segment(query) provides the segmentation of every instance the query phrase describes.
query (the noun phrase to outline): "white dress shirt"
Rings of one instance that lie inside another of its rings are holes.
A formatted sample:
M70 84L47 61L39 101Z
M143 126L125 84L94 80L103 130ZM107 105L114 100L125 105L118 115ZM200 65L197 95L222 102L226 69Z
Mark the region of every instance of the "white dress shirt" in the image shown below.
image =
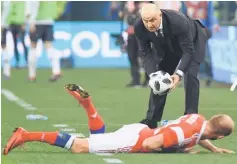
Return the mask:
M159 28L158 28L156 32L155 30L155 35L158 36L159 36L158 31L159 30L161 30L162 32L163 28L162 17L161 18L161 22Z

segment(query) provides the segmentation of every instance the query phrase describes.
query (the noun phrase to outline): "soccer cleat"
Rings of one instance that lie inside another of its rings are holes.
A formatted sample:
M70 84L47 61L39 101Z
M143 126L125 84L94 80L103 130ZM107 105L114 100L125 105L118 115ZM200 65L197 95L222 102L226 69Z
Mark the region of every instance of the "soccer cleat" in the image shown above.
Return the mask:
M61 78L61 74L57 74L59 75L52 75L49 79L50 82L55 82Z
M36 81L36 77L29 77L28 80L30 82L35 83Z
M82 98L84 99L89 97L91 95L80 86L76 84L67 84L66 86L65 84L65 89L67 89L69 93L73 95L74 97L78 99Z
M10 78L10 76L3 74L3 79L5 80L9 80Z
M142 84L142 87L149 87L149 86L148 83L149 85L149 80L145 80Z
M150 128L153 129L157 128L157 122L152 120L146 119L143 119L143 120L139 122L146 125Z
M127 84L126 87L129 88L137 88L141 87L140 83L138 82L139 83L131 82Z
M26 132L26 130L20 127L18 128L16 128L13 132L12 136L11 137L8 141L7 145L5 146L3 154L6 155L13 149L23 144L22 135L23 132Z

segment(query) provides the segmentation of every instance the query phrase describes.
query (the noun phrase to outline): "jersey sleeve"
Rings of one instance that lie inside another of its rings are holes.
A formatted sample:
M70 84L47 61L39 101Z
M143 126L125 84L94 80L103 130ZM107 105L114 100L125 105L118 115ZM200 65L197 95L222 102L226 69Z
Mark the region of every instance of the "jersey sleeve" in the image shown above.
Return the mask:
M38 14L40 3L41 2L33 1L27 1L26 4L26 12L25 10L27 17L29 14L29 21L33 23L35 23L36 19L36 18Z
M2 27L7 26L7 19L10 9L10 2L8 1L4 1L0 3L4 3L2 5L1 15L1 20L2 18L1 22L1 25Z
M203 121L207 120L206 119L204 116L199 114L199 118Z
M171 128L167 128L163 133L163 137L164 143L163 147L166 148L173 147L171 146L181 145L179 144L183 143L184 139L184 135L183 130L179 127L169 127Z

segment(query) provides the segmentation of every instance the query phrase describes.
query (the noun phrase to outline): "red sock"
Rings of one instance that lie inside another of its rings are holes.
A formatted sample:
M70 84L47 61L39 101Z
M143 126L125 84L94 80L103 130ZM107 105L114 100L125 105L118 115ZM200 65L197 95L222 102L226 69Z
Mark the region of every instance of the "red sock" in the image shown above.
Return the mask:
M100 115L98 113L92 102L90 97L89 97L85 99L82 100L84 101L80 101L80 104L83 106L87 113L88 117L88 125L90 130L92 134L104 133L105 129L104 122Z
M51 145L57 146L63 148L70 150L73 144L75 137L65 132L25 132L22 134L22 138L23 142L30 142L34 141L45 142Z
M94 115L96 112L97 114L97 111L93 104L91 100L91 97L87 97L89 98L82 99L80 102L81 105L83 106L87 113L88 117L90 117Z
M58 134L58 132L24 132L22 135L23 141L26 142L30 142L35 141L44 142L48 143L52 145L54 144L57 138Z
M66 90L73 96L73 97L77 99L80 105L82 105L86 112L88 116L88 125L90 130L92 134L104 133L105 131L104 121L103 120L99 114L98 114L96 109L93 104L91 100L91 97L86 98L82 98L78 92L74 92Z

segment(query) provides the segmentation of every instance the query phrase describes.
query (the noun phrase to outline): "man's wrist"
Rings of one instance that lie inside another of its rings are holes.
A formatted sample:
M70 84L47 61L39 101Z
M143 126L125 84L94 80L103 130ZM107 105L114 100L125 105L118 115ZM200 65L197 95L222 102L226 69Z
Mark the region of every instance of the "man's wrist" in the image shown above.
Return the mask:
M208 149L212 152L218 152L218 150L219 148L215 146L212 147Z
M179 76L180 80L182 80L184 75L183 71L179 70L178 70L174 73Z

